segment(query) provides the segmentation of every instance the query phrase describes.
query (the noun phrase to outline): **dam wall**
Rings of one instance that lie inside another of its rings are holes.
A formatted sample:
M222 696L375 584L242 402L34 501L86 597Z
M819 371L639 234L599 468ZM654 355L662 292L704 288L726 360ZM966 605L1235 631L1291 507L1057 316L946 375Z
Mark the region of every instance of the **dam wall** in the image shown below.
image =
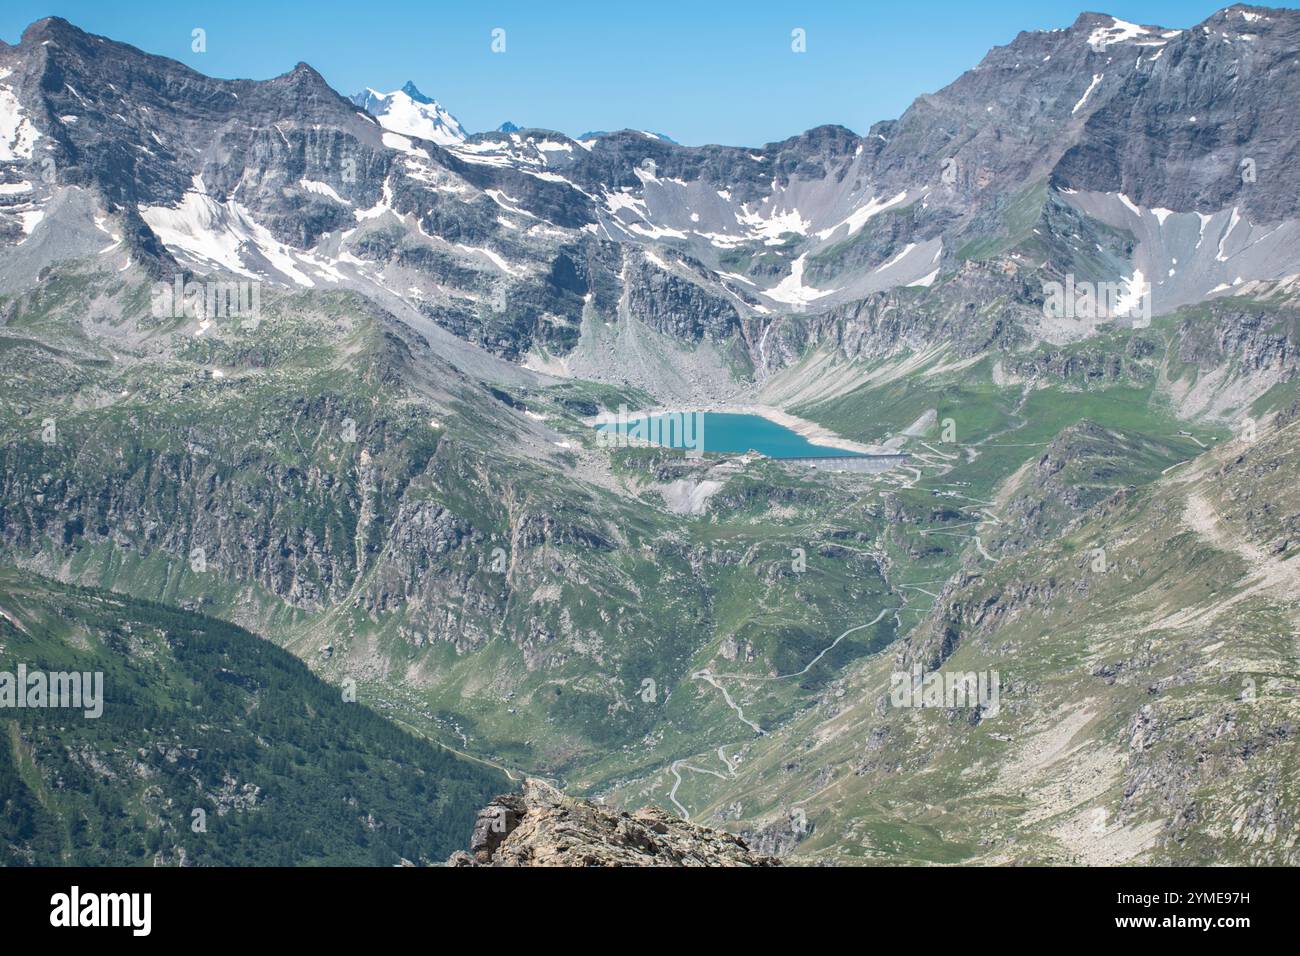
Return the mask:
M794 457L778 459L783 462L797 464L822 470L876 473L887 471L908 459L911 455L904 453L883 455L834 456L816 457Z

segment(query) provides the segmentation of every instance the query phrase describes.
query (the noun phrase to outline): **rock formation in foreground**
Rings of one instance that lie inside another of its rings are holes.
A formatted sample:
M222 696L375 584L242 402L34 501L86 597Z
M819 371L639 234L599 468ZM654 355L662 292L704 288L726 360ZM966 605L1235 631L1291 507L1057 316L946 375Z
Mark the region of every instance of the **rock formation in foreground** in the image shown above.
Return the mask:
M498 796L478 814L468 853L458 850L449 861L450 866L778 866L778 859L753 854L744 841L735 835L690 824L658 808L644 808L632 813L611 811L584 800L572 799L541 780L527 779L521 793Z

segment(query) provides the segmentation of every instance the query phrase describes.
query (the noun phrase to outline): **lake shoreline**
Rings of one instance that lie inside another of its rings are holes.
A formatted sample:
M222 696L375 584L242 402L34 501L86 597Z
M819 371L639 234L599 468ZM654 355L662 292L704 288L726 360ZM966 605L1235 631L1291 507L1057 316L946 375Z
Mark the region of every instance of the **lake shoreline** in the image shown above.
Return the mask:
M661 406L647 409L628 410L626 417L630 420L661 415L679 413L687 414L702 413L749 415L760 417L779 425L799 435L815 445L866 455L894 454L894 450L885 446L864 444L843 437L816 423L796 416L772 406L744 404L726 404ZM596 427L618 421L618 412L603 412L584 420L585 424Z

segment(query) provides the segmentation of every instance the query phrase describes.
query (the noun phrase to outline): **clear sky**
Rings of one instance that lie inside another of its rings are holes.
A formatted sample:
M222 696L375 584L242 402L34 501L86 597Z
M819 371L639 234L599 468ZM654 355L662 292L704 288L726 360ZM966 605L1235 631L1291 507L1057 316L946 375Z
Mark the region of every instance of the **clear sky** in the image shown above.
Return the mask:
M1178 28L1193 25L1227 3L1222 0L843 0L839 2L747 0L534 0L525 3L484 0L316 0L201 0L4 0L0 5L0 37L13 44L28 22L59 14L80 27L183 62L211 76L264 79L288 71L301 59L316 68L335 89L348 95L368 86L388 91L410 80L456 115L470 132L492 129L505 121L572 134L629 127L664 133L685 144L762 145L828 122L863 132L875 121L897 117L917 95L939 89L978 61L991 46L1008 43L1021 30L1066 27L1086 8L1132 21ZM191 51L191 30L206 30L207 52ZM806 32L806 53L793 53L791 33L798 27ZM505 30L505 52L492 53L492 30Z

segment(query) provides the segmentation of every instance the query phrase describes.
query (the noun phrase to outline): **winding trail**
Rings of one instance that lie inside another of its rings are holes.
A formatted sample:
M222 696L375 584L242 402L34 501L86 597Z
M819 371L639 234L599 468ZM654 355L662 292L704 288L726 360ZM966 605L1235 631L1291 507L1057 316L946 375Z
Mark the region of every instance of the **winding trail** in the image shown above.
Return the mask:
M735 776L735 766L725 754L724 746L717 747L717 756L727 768L728 775L690 765L683 759L674 761L669 769L675 780L667 796L685 820L690 821L689 811L677 798L677 793L682 782L681 769L712 775L723 780ZM847 629L817 655L799 671L780 676L720 675L730 679L756 681L778 681L800 676L806 673L849 634L873 626L890 613L891 609L885 608L869 622ZM732 708L742 722L760 736L768 735L759 725L745 717L741 708L731 697L727 690L709 670L705 669L692 674L692 679L703 680L719 690L728 706Z
M871 621L847 629L819 653L801 670L787 674L771 676L765 675L750 675L734 674L716 675L730 679L745 681L778 681L803 676L848 635L857 631L873 626L890 613L891 609L885 608Z
M811 660L803 669L797 672L772 678L774 680L782 680L804 675L828 653L836 647L841 640L850 634L862 629L873 626L877 623L888 613L888 609L883 609L872 621L856 626L845 631Z
M546 776L538 772L529 772L510 767L493 761L455 748L431 736L426 732L399 717L392 716L388 718L395 723L408 729L417 736L449 752L469 760L492 768L504 773L512 783L527 777L540 779L555 786L559 789L564 789L560 778Z
M761 736L767 734L759 725L745 717L740 706L734 702L727 690L721 685L709 670L705 669L692 674L692 679L704 680L721 692L727 705L735 711L740 721L748 726Z
M682 782L681 769L689 770L698 773L704 773L725 781L730 776L734 777L734 768L724 755L723 748L719 746L718 751L719 756L727 766L729 773L725 775L715 771L696 767L689 764L684 760L675 760L669 768L675 779L674 783L668 795L670 801L676 806L685 821L690 821L690 813L686 808L677 798L677 792Z

